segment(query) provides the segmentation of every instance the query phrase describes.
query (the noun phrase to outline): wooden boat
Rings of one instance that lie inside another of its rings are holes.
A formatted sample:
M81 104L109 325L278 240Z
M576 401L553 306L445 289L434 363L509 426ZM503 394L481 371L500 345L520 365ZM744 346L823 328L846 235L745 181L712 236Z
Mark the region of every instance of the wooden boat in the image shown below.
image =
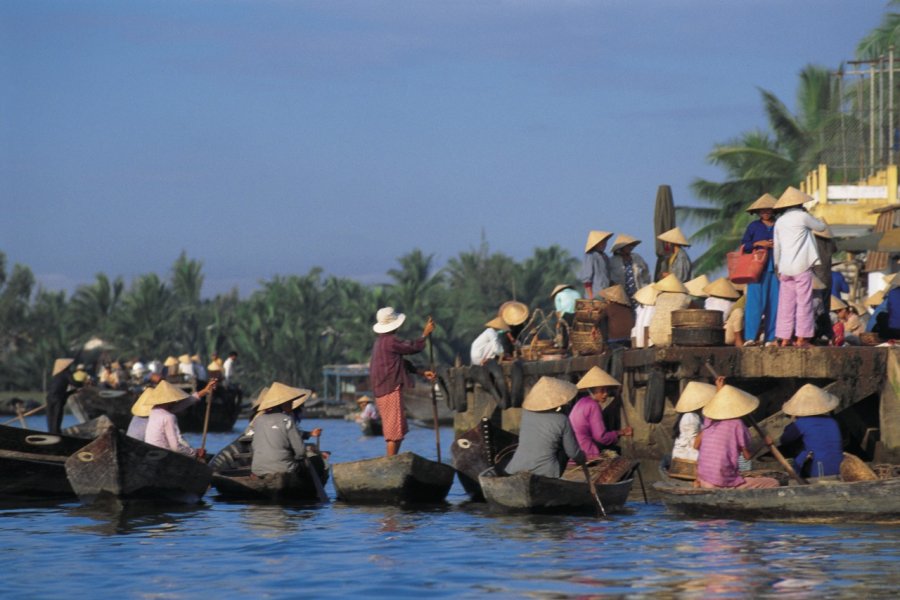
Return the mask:
M455 471L451 466L426 459L411 452L405 452L394 456L369 459L332 465L332 474L338 498L346 502L394 504L399 503L434 503L444 501L452 485Z
M62 434L66 436L91 440L97 437L107 429L116 427L106 415L102 415L87 422L77 424L63 429Z
M75 493L66 476L65 463L68 456L80 450L90 442L88 440L8 426L0 426L0 497L6 498L23 497L35 498L54 497L73 497Z
M209 465L215 472L220 471L241 469L250 467L252 460L252 436L244 432L229 444L222 449L210 460Z
M502 469L511 459L518 442L518 436L494 426L486 418L479 425L459 436L451 446L452 464L456 470L458 478L472 501L483 502L485 499L478 478L479 474L492 467L497 466Z
M415 425L427 428L434 428L433 406L431 396L431 389L427 386L418 385L404 389L403 396L404 407L408 420ZM453 425L454 414L441 393L437 393L436 404L438 411L438 426L449 426Z
M709 489L695 488L683 482L674 483L671 479L654 484L654 488L669 509L688 516L697 517L727 517L744 519L869 521L874 520L892 520L900 518L900 478L855 482L845 482L830 478L822 478L807 485L799 485L792 481L786 486L764 489Z
M216 471L212 475L212 484L222 497L234 499L257 499L277 501L319 501L319 489L328 479L328 470L321 456L316 455L307 458L294 471L267 475L260 477L252 475L249 467ZM319 480L317 485L308 469L312 468Z
M240 415L242 396L238 388L227 388L223 386L213 391L208 431L213 432L229 432L233 430L236 422ZM183 432L202 432L207 406L205 398L194 404L177 415L179 427ZM187 390L193 392L192 388Z
M126 430L132 418L131 408L136 398L135 394L127 390L112 390L95 387L86 387L71 395L67 401L67 406L74 416L83 424L105 414L117 428Z
M365 436L379 436L383 434L383 429L381 421L372 419L365 419L359 422L362 434Z
M84 501L89 502L101 497L110 496L125 500L148 500L188 504L198 502L209 486L212 474L210 467L196 459L130 438L118 430L108 430L65 460L65 470L74 491Z
M494 469L490 469L479 475L479 481L488 504L493 508L505 512L544 513L593 513L598 509L587 482L541 476L528 472L522 472L511 475L501 475ZM634 480L629 478L614 483L596 484L597 491L606 512L611 513L621 511L626 502Z

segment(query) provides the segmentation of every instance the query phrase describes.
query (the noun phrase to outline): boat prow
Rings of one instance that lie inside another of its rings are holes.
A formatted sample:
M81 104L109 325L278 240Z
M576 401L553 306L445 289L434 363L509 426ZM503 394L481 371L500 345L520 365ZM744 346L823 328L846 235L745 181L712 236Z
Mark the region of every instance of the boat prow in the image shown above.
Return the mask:
M332 475L338 499L353 503L398 504L436 503L444 501L452 485L455 471L451 466L433 461L410 452L405 452L395 456L381 457L332 465Z
M83 448L89 440L44 432L0 425L0 498L62 498L73 497L75 493L66 476L65 463L67 457Z

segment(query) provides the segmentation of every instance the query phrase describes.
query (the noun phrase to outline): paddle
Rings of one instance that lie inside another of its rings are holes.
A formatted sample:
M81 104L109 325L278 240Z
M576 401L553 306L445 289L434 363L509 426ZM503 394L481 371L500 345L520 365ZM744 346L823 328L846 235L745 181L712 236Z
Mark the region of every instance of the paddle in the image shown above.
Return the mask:
M27 429L27 423L24 417L24 410L22 402L16 404L16 409L17 417L21 423L22 429Z
M431 389L431 397L433 413L433 418L436 442L437 460L438 463L442 462L441 459L441 446L436 393L434 381L428 381ZM432 373L435 373L435 366L432 336L428 336L428 340L430 364L430 369Z
M636 470L638 477L640 486L645 504L649 503L644 484L640 467L640 462L636 460L637 464ZM630 427L627 415L627 412L624 406L624 400L620 397L619 399L621 416L625 427ZM631 446L631 455L634 456L634 449L633 432L631 436L627 436Z
M776 447L774 443L767 443L768 448L772 454L785 470L790 475L799 483L804 485L809 483L805 479L799 476L793 468ZM764 430L763 430L751 414L744 416L750 423L763 441L765 442L768 437ZM717 379L719 375L708 361L704 364L714 378Z
M205 447L207 438L212 402L212 396L217 385L218 379L213 379L207 387L210 388L205 396L206 402L206 407L203 426L201 444L200 448L205 454Z
M582 469L589 487L592 496L597 504L598 509L597 516L599 517L608 518L604 507L598 493L594 482L586 463L582 465Z
M46 404L40 406L16 416L4 422L0 423L0 425L7 425L17 420L18 419L30 416L46 408Z

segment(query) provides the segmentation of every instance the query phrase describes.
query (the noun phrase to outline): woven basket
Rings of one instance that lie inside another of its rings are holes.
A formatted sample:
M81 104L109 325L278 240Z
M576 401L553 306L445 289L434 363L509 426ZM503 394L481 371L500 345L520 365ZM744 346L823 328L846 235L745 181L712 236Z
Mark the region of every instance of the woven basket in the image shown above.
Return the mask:
M864 332L859 334L859 338L861 345L870 346L876 346L883 342L877 332Z
M667 474L672 478L692 481L696 479L697 475L697 462L695 461L673 457Z
M570 333L570 343L573 353L580 355L589 355L602 353L605 349L606 345L602 335L597 331L592 331L586 332L576 331Z
M606 304L603 300L597 299L577 299L575 303L575 322L590 323L595 324L600 322L606 315Z
M723 315L722 311L714 310L692 309L681 309L672 311L671 318L671 323L673 328L683 327L698 328L714 328L721 329L723 326Z
M540 339L535 337L528 346L523 346L521 349L522 358L527 361L533 361L540 360L542 352L547 351L554 348L554 344L552 340L548 340Z

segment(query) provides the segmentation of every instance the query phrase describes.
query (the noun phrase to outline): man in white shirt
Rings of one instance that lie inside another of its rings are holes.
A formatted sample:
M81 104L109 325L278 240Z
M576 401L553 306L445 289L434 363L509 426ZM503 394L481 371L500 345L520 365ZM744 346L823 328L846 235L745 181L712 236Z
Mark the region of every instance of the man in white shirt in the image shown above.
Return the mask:
M503 355L503 348L500 338L501 332L509 328L502 318L498 316L485 324L487 328L473 341L470 352L471 364L476 365L482 365L490 360L494 358L498 358Z
M234 383L235 369L238 353L232 350L228 355L223 365L223 374L226 386L230 386Z
M774 207L775 211L784 211L778 218L774 227L774 260L780 282L775 335L783 346L790 345L792 336L796 335L795 345L799 347L810 347L809 339L814 336L814 321L812 297L812 268L819 260L813 231L826 231L827 225L806 212L802 205L814 199L790 186L782 195Z

